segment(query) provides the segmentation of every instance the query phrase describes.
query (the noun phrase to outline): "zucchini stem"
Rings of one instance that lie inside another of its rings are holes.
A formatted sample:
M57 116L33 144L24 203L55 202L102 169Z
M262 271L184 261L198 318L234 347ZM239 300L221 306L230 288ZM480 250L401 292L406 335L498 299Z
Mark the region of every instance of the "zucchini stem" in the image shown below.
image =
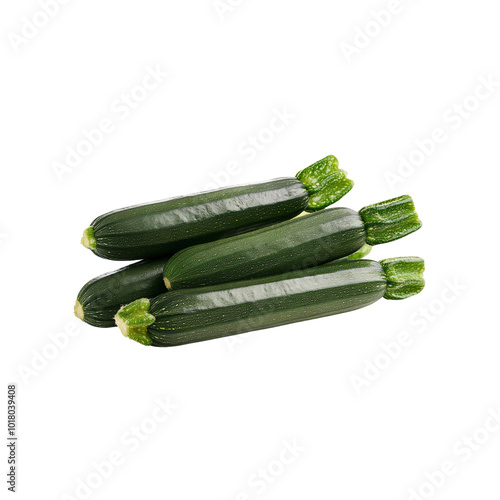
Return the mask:
M156 318L149 313L150 305L150 299L142 298L122 307L115 316L115 321L124 336L129 338L144 345L152 345L152 341L148 331L148 327L155 322Z
M352 189L354 182L346 177L347 173L339 168L337 157L330 155L295 174L296 178L304 184L309 194L309 202L306 211L311 212L323 209L339 200Z
M366 232L366 242L370 245L375 245L390 242L404 237L411 233L416 231L422 227L422 223L419 218L416 212L412 198L408 195L405 195L365 207L358 212L363 221Z
M84 321L84 311L83 307L79 301L77 300L75 303L74 309L74 313L80 320Z
M94 233L93 227L91 225L90 227L84 230L83 235L81 240L81 244L85 247L95 251L96 247L96 239Z
M399 300L408 298L421 292L425 285L423 275L425 268L425 264L423 259L418 257L403 257L399 258L391 258L380 261L387 280L387 286L384 298L391 300Z

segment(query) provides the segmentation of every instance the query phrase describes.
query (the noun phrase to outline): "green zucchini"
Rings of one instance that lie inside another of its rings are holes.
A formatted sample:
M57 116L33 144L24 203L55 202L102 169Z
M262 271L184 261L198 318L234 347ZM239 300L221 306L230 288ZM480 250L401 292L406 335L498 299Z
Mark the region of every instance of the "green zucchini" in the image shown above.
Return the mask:
M170 289L190 288L281 274L290 271L312 267L345 257L358 251L366 244L374 245L398 239L419 229L421 224L410 196L403 196L363 208L359 213L347 208L333 208L300 217L251 232L212 242L193 246L180 251L167 261L164 272L165 285Z
M283 275L229 283L220 285L167 292L151 300L140 299L120 309L116 316L116 323L125 336L145 345L162 346L174 346L223 337L350 311L367 306L383 297L390 299L403 299L419 293L424 287L423 273L425 264L421 258L407 257L386 260L379 262L367 260L341 261L313 268L291 272Z
M359 249L359 250L353 253L348 256L337 260L343 261L344 260L357 260L362 259L367 256L371 252L372 248L372 246L366 243Z
M150 259L174 253L186 247L249 231L295 217L304 210L313 211L322 209L338 200L352 188L353 182L346 178L345 171L339 170L337 158L329 156L298 173L296 178L284 178L262 183L228 188L152 203L135 206L113 211L96 218L83 234L82 244L101 257L114 260Z
M153 298L165 291L162 275L167 258L163 258L150 261L141 261L125 267L113 272L102 275L86 283L79 292L74 309L75 315L88 324L98 327L115 327L114 318L118 310L124 305L142 297Z

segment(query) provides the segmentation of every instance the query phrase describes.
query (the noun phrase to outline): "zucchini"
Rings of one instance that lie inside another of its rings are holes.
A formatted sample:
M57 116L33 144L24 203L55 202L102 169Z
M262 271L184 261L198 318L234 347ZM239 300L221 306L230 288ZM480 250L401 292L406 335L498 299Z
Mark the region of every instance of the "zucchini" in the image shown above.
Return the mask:
M207 287L167 292L151 300L140 299L120 309L116 316L116 323L125 336L145 345L162 346L174 346L223 337L350 311L367 306L383 297L387 299L403 299L419 293L424 287L423 273L425 264L422 259L414 257L386 259L380 262L365 260L341 261L318 267L296 271L283 275L229 283Z
M347 208L333 208L310 214L254 231L225 239L193 246L180 251L167 261L164 272L165 285L169 289L191 288L247 279L276 275L295 270L313 267L348 256L360 250L365 244L374 245L398 239L419 229L421 224L410 196L402 196L378 204L363 208L359 213Z
M174 253L186 247L249 231L295 217L304 210L313 211L322 209L338 200L352 188L353 182L346 178L345 171L339 170L337 158L329 156L298 173L296 178L284 178L262 183L223 189L115 210L96 218L84 232L81 242L98 256L114 260L150 259Z
M118 310L124 305L143 297L152 298L164 292L165 290L162 278L163 269L167 259L163 258L157 260L137 262L113 272L102 275L86 283L79 292L74 309L75 315L88 324L98 327L111 327L115 326L114 318Z
M341 261L346 260L357 260L362 259L367 256L371 252L372 248L372 246L366 243L359 250L353 253L346 257L339 259L337 259Z

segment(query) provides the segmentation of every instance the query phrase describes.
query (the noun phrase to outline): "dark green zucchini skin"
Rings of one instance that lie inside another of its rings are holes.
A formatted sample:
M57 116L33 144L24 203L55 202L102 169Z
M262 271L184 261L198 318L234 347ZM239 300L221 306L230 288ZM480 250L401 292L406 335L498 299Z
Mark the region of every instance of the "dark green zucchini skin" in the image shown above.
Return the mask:
M92 242L90 247L95 254L106 259L121 260L149 259L172 254L186 247L249 231L291 218L299 214L307 207L309 196L304 184L295 178L283 178L267 182L223 189L126 208L110 212L95 219L89 229L92 234L87 236Z
M89 324L98 327L115 327L114 317L119 309L124 305L139 298L152 298L166 291L162 276L166 258L154 260L138 262L109 273L100 276L86 283L79 292L75 309L75 314ZM77 314L78 304L81 308Z
M360 249L366 243L366 235L362 219L357 212L347 208L332 208L266 227L255 231L208 243L192 246L177 253L167 262L164 272L165 282L168 288L177 289L212 285L234 281L276 275L291 271L313 267L350 255Z
M284 275L237 282L196 289L179 290L165 293L151 300L149 311L155 321L146 329L153 346L173 346L223 337L346 312L367 306L383 297L386 290L386 281L382 266L378 262L367 260L337 262Z

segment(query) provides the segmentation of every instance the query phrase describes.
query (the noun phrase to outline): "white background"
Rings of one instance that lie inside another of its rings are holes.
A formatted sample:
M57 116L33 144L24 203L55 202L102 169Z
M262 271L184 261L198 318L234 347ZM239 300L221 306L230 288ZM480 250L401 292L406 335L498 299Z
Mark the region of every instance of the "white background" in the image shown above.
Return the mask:
M265 0L222 1L219 13L210 0L174 1L70 0L41 28L27 26L33 18L44 24L37 1L20 0L1 4L1 149L2 180L1 213L3 416L8 382L18 384L18 498L84 498L83 481L93 484L87 498L268 499L338 498L375 500L432 498L449 499L499 499L500 427L487 417L500 409L498 314L497 221L500 82L498 7L492 0L456 1L403 0L383 28L373 14L397 5L388 1ZM249 183L293 174L329 153L335 155L357 185L339 204L356 209L401 194L411 194L425 227L406 239L373 249L372 259L414 254L426 258L426 290L417 297L400 302L382 301L357 312L246 335L238 341L223 339L171 349L146 348L122 337L118 329L92 329L71 314L78 290L88 279L121 265L97 258L79 244L81 233L97 215L122 206L196 192L215 181L218 185ZM57 175L54 167L106 118L113 127L79 164ZM149 68L169 73L154 90L137 91ZM156 398L168 398L176 408L165 422L155 424ZM393 342L406 331L408 342L390 361L381 345ZM106 479L96 475L93 463L123 457ZM264 131L277 111L293 115L279 132ZM150 431L136 451L130 440L134 425ZM439 489L426 481L446 461L453 474L434 474ZM481 102L473 97L482 79L497 82L488 93L480 87ZM267 143L250 152L247 137L260 135ZM143 100L125 109L119 100L131 93ZM418 164L397 173L402 158L411 157ZM418 139L427 143L429 155L414 153ZM428 146L436 128L442 129L440 145ZM296 456L284 452L286 444L297 447ZM468 111L457 118L465 100Z

